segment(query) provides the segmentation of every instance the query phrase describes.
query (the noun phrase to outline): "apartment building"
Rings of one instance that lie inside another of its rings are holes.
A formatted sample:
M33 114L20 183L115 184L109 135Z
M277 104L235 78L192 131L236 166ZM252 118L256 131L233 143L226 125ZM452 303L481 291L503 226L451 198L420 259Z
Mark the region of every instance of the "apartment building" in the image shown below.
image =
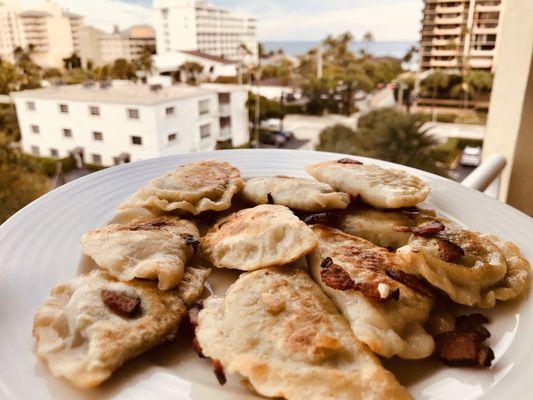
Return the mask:
M494 69L498 46L498 38L501 26L501 13L503 0L424 0L424 4L420 45L420 69L423 71L431 69L437 69L456 70L465 67L490 71Z
M183 50L192 50L231 60L241 61L247 63L253 63L257 61L258 54L257 33L257 22L255 18L234 13L227 10L206 3L202 0L154 0L156 31L157 54L165 54Z
M0 0L0 57L9 61L14 61L13 52L18 47L26 49L30 46L32 47L32 60L41 67L54 67L59 68L63 66L63 59L80 50L79 34L84 18L76 14L64 11L55 1L47 1L35 8L22 10L20 0Z
M16 106L23 151L36 156L65 157L71 154L78 154L87 162L96 164L109 165L178 153L214 149L217 142L230 140L235 147L249 141L246 89L237 86L203 87L137 84L129 81L114 81L101 84L90 82L78 85L67 85L11 93Z
M17 15L21 12L20 0L2 0L0 3L0 56L3 60L12 61L14 60L13 54L15 49L18 47L26 47L26 42L21 22Z

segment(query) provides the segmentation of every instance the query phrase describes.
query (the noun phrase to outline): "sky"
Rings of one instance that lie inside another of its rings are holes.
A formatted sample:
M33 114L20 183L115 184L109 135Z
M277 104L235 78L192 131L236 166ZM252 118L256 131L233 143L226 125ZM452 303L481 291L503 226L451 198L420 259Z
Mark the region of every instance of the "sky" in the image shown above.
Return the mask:
M307 40L319 40L330 34L336 34L348 31L352 32L356 39L361 38L367 30L372 32L376 40L417 40L420 25L422 0L209 0L210 3L236 11L253 15L258 18L258 36L260 41ZM63 7L86 16L86 22L109 31L117 23L121 28L138 23L152 23L151 0L58 0ZM22 0L23 5L33 5L44 0Z

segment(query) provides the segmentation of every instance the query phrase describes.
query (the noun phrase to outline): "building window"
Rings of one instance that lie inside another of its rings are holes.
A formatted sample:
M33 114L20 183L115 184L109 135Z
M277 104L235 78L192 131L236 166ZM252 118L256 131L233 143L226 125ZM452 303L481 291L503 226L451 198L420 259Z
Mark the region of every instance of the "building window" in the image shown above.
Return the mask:
M175 107L171 106L172 107L166 107L165 112L166 116L173 116L175 113Z
M59 104L59 109L61 113L68 113L69 111L68 105L66 104Z
M99 154L92 154L92 163L100 165L102 162L102 156Z
M39 134L40 133L40 129L38 125L31 125L31 132L35 134Z
M90 106L89 108L89 112L91 116L100 116L100 110L98 106Z
M203 100L199 102L199 111L200 115L204 115L209 113L210 109L210 100Z
M93 140L98 141L103 141L103 136L102 132L94 131L93 133L92 131Z
M31 146L31 153L35 156L39 156L40 154L40 150L38 146Z
M27 103L26 101L27 109L31 111L35 111L36 109L35 102L31 101L28 101Z
M59 154L58 150L54 148L50 148L50 155L53 157L58 157L59 155Z
M211 136L211 125L209 124L207 124L200 127L200 136L202 140Z
M63 131L63 136L66 138L72 138L73 136L72 130L67 128L63 128L62 133Z
M139 119L139 110L137 109L133 109L129 108L131 109L127 109L128 118L133 119Z
M134 145L142 145L142 137L138 136L131 136L131 143Z
M168 142L169 144L174 143L177 141L178 137L177 133L170 133L172 134L168 134Z

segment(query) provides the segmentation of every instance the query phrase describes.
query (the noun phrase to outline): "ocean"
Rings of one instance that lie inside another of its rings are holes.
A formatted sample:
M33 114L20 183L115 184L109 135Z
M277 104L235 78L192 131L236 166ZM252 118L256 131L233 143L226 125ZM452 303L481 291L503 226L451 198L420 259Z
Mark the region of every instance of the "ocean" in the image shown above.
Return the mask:
M412 46L417 44L416 40L410 41L377 41L368 43L368 52L375 56L390 56L400 58L402 58L410 48ZM306 53L310 49L318 45L321 41L260 41L266 51L282 49L286 54L296 56ZM350 43L350 49L355 52L357 52L362 49L366 49L367 44L358 40Z

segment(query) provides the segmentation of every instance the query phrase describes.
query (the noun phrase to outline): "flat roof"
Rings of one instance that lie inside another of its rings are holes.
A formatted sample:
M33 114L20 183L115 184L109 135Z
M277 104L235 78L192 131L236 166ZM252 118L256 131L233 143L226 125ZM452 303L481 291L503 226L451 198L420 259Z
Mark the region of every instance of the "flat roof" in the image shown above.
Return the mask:
M168 102L174 100L186 98L192 98L208 94L218 93L218 91L213 89L183 85L175 85L155 91L150 90L150 85L127 82L119 81L121 82L113 82L112 86L107 88L101 88L98 83L90 87L86 87L82 84L55 86L44 88L20 91L11 93L13 98L46 99L61 101L75 101L91 103L111 103L128 104L151 105Z

